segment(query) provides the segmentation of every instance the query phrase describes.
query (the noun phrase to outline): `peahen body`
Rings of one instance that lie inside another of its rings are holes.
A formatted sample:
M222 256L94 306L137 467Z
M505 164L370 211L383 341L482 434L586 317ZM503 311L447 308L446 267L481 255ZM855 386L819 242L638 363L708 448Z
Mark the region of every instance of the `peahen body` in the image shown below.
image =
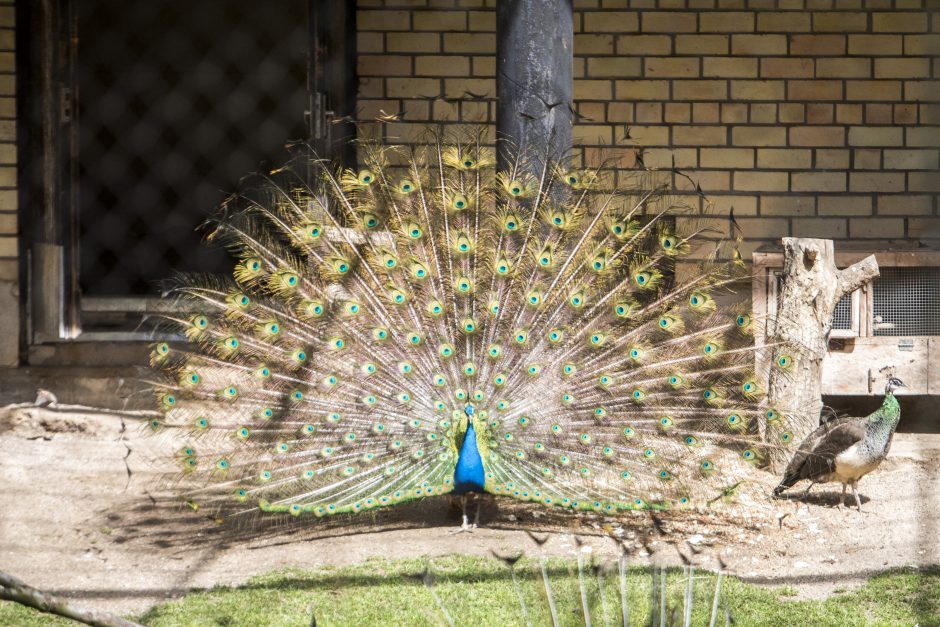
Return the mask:
M844 502L846 487L850 484L859 512L862 505L857 490L857 484L860 479L878 467L887 455L896 428L900 419L900 406L893 392L905 384L892 376L887 383L883 402L880 408L865 418L839 418L823 424L805 438L787 466L782 481L774 490L774 495L778 496L799 481L805 479L811 482L804 495L817 483L836 481L842 482L841 508Z
M435 138L425 150L365 147L361 171L336 171L314 159L260 178L257 186L233 198L212 237L224 241L238 260L232 278L184 277L173 292L192 313L170 318L187 342L158 342L152 359L166 377L155 386L165 417L152 423L154 430L174 429L187 439L178 454L184 494L191 502L231 510L324 515L360 511L450 492L483 491L550 506L605 511L680 505L712 496L740 479L757 456L747 426L766 410L755 376L750 313L716 302L744 272L727 243L676 230L669 200L662 188L615 189L612 172L572 169L549 159L531 175L521 161L505 172L494 171L492 153L473 139L448 145ZM738 451L729 461L720 454L724 447Z

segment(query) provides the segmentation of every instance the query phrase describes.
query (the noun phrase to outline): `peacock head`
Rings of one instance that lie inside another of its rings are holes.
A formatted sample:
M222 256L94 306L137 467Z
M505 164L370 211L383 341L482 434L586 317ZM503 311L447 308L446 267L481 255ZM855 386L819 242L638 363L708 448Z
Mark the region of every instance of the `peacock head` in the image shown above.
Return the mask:
M902 387L906 387L904 383L899 379L895 377L890 377L886 385L885 394L893 394L895 390Z

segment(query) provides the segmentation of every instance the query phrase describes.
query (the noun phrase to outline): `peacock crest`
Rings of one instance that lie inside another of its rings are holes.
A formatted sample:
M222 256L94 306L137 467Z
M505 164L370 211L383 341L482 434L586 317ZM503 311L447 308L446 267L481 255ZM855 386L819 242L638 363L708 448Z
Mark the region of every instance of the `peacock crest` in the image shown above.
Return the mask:
M437 136L424 147L363 146L361 170L340 170L309 157L261 177L252 188L230 198L211 238L223 242L237 259L231 278L184 277L172 291L187 314L169 317L178 339L155 343L151 362L164 373L156 388L164 416L150 424L154 430L172 429L186 440L177 454L183 489L191 502L231 510L323 515L361 511L454 491L472 448L482 462L475 489L549 506L603 511L684 506L742 480L758 456L755 423L781 414L763 404L749 311L720 304L735 282L749 278L731 243L717 241L700 231L680 232L667 189L641 184L628 189L603 168L573 168L544 158L540 167L520 159L505 171L496 171L494 154L473 136L448 143Z

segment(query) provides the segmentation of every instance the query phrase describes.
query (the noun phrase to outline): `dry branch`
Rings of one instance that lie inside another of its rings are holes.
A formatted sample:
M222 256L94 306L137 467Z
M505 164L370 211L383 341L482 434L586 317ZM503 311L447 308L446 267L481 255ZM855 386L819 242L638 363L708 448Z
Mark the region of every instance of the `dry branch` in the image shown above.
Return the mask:
M77 606L64 599L55 596L30 586L10 574L0 571L0 599L10 601L45 612L72 619L90 625L98 627L142 627L137 623L132 622L107 612Z

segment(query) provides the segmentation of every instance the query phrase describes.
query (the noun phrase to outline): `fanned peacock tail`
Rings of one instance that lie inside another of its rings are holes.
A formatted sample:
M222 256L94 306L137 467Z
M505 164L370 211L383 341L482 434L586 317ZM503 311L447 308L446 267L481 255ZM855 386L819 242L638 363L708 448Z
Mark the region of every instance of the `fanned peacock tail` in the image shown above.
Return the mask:
M191 313L170 319L188 341L156 343L151 356L166 378L156 386L164 415L152 429L176 428L188 437L178 456L186 497L195 503L245 511L329 514L359 511L450 492L470 421L483 465L485 491L551 506L604 511L681 505L712 496L743 478L757 455L754 424L762 414L779 415L763 406L748 312L717 304L746 270L715 242L696 245L699 232L681 234L672 226L669 197L663 188L617 190L605 169L572 170L550 160L533 175L521 163L497 173L492 153L473 138L447 145L436 139L424 148L365 146L363 169L336 171L312 158L261 177L256 188L231 198L212 237L224 242L238 259L232 278L186 277L173 292ZM740 451L731 461L719 451L729 447Z

